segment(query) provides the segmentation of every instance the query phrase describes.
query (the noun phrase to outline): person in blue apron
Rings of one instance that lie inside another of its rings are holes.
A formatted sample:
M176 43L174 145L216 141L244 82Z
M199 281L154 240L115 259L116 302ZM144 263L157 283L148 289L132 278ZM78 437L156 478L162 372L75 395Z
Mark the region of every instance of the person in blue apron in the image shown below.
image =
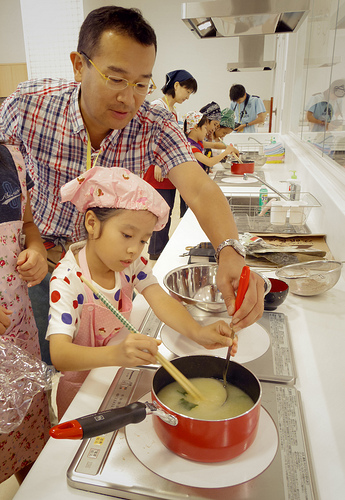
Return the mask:
M64 376L60 378L57 393L58 418L61 418L86 377L90 369L103 366L121 366L132 367L156 362L155 357L160 341L140 334L129 333L122 324L89 289L81 279L81 274L90 281L128 321L131 313L133 289L142 294L159 319L175 330L209 349L231 346L231 328L225 321L219 321L203 327L197 323L183 305L166 293L153 275L149 263L141 254L153 231L161 229L166 224L169 213L169 206L157 191L145 181L126 169L116 167L109 169L101 167L93 167L61 188L61 199L63 203L72 202L84 216L84 224L88 240L71 245L67 253L54 270L50 285L50 308L47 334L52 362ZM233 350L237 350L236 339Z
M266 109L262 99L258 96L248 94L244 86L239 84L234 84L230 89L229 95L231 102L230 107L235 113L235 132L253 133L257 132L257 125L265 123L266 113Z

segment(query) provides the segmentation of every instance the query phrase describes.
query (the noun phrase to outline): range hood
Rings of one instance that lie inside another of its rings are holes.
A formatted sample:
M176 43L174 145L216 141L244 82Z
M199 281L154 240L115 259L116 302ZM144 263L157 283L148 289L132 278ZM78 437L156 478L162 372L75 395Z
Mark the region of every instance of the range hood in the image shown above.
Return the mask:
M227 63L227 71L231 72L240 71L261 71L274 69L276 65L275 56L275 36L273 40L271 35L266 36L264 35L249 35L251 36L239 37L239 42L238 61ZM270 60L264 60L265 42L271 42L272 47L274 44L273 58Z
M214 1L182 3L182 20L193 33L199 38L231 37L235 36L283 33L289 33L297 30L307 15L309 8L310 0L214 0Z

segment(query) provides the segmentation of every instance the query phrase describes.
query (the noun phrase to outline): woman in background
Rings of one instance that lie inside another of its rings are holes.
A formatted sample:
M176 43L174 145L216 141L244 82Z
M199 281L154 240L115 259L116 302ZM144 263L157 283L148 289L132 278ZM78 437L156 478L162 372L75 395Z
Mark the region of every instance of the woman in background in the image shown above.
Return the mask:
M151 237L148 251L151 260L157 260L169 240L169 231L171 223L171 215L173 208L175 199L176 189L169 179L163 177L159 166L151 165L145 174L144 179L161 194L170 207L169 220L165 227L160 231L155 231ZM175 108L175 104L181 104L197 91L197 82L191 74L185 70L175 70L166 74L166 81L164 86L162 87L163 97L153 101L150 103L164 108L172 113L174 119L178 122L178 116ZM181 198L181 206L180 215L183 216L185 204Z

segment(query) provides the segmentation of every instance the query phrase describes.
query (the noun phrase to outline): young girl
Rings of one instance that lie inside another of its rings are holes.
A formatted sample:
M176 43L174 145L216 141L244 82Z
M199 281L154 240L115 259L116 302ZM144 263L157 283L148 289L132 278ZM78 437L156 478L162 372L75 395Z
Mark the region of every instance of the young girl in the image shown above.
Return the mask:
M200 109L200 113L201 113L208 119L206 123L207 127L207 133L203 142L203 145L205 149L205 154L207 154L207 150L214 149L220 150L225 149L226 145L223 143L218 141L216 135L216 131L220 128L220 124L222 119L222 114L221 110L219 106L216 102L212 101ZM238 155L239 151L233 147L232 152Z
M168 178L163 178L160 166L151 165L145 174L144 179L159 192L168 204L170 208L169 218L167 223L161 231L155 231L150 239L148 252L151 260L157 260L169 240L169 232L171 220L171 216L175 200L176 188ZM175 104L181 104L197 91L197 82L191 74L185 70L175 70L166 74L166 81L164 86L162 87L163 97L155 100L151 102L152 105L162 107L169 111L173 114L175 120L178 121L178 116L175 108ZM185 203L181 198L181 205L180 216L184 214Z
M38 230L33 221L27 189L32 189L33 183L26 171L23 159L17 148L0 144L0 307L0 334L5 342L14 342L22 349L40 359L40 352L38 334L28 294L28 288L41 282L48 271L46 253ZM41 451L49 436L50 425L48 404L45 392L35 396L22 424L8 434L0 434L0 483L15 473L17 480L21 483Z
M216 156L210 157L204 154L204 139L207 133L207 118L199 112L190 112L185 115L184 127L184 131L191 146L196 159L203 169L208 173L213 166L227 156L231 154L234 150L233 146L228 146L224 145L225 149Z
M133 288L143 295L159 319L174 329L209 349L232 345L230 328L223 320L202 328L180 303L171 297L162 289L153 275L147 261L140 255L153 230L160 230L167 221L169 208L158 192L142 179L122 168L110 168L94 167L61 188L62 202L71 201L85 216L84 223L88 240L72 245L53 273L50 288L50 310L47 337L50 342L51 359L56 368L66 373L60 379L57 394L58 417L62 416L85 379L90 369L103 366L121 366L132 367L144 364L154 363L159 341L140 334L129 334L120 321L93 294L80 278L81 273L92 282L124 316L129 319L132 307ZM109 341L116 335L118 342L114 345Z
M226 146L222 141L223 138L234 130L235 124L234 115L234 111L229 108L226 108L221 111L221 118L219 127L215 130L214 135L214 139L216 142L220 142L225 146Z

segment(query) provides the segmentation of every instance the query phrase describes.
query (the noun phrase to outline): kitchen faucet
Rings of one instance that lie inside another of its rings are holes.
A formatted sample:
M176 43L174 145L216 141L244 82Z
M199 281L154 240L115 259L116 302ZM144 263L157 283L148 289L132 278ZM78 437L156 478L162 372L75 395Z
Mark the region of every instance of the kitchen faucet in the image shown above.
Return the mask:
M255 141L262 146L263 144L255 138L251 136L249 136L248 139L249 141L250 139Z
M273 191L286 201L290 201L290 197L289 199L288 197L277 190L272 186L258 176L254 174L244 173L243 178L244 180L248 180L249 177L252 177L257 179L258 180L263 184Z
M260 142L260 141L255 138L251 136L249 136L248 138L248 142L249 140L253 140L259 144L259 149L258 153L261 155L263 155L264 151L264 144Z

